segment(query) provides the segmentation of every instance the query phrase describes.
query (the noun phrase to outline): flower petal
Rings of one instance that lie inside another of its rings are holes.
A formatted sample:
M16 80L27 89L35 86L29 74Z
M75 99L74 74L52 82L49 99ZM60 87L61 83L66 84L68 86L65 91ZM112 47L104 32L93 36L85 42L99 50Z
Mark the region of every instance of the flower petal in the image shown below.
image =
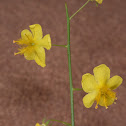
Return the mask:
M36 55L34 48L32 47L26 47L27 49L24 53L24 57L28 60L34 60L35 58L35 53Z
M85 74L82 76L82 80L81 84L82 82L82 87L84 91L88 93L91 92L96 89L97 84L95 80L94 76L89 73Z
M36 51L35 59L36 63L42 67L45 67L46 66L45 61L45 51L43 47L35 47L35 53Z
M102 85L106 83L106 82L110 77L110 69L104 64L102 64L98 66L93 69L93 72L96 80L98 84Z
M119 85L120 86L123 80L121 77L116 75L117 76L114 76L108 80L107 85L111 90L112 90L116 89Z
M103 0L96 0L97 3L102 4Z
M37 45L39 45L47 49L48 50L50 50L51 46L51 39L49 34L46 35L41 39L37 41Z
M23 41L27 43L32 40L33 38L32 33L28 30L26 29L21 32L21 36L22 40L25 40ZM25 44L25 43L24 42L24 44Z
M95 92L92 92L88 94L83 97L83 103L86 108L90 108L93 104L98 93L99 92L93 91Z
M32 31L32 32L34 39L34 40L38 40L42 38L43 36L42 29L40 25L38 24L33 24L35 25L31 25L29 26L31 31Z

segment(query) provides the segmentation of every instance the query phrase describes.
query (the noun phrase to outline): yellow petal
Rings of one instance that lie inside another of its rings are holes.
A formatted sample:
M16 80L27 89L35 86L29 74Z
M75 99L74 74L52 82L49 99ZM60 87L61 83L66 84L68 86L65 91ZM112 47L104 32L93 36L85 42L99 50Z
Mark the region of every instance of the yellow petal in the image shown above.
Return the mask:
M95 80L94 76L89 73L85 74L82 76L82 87L84 91L88 93L91 92L96 89L97 84Z
M32 42L33 37L31 32L28 30L26 29L21 32L21 37L23 41L24 39L24 42L29 43L31 40Z
M102 64L98 66L93 69L93 72L96 80L98 84L103 85L105 84L110 77L110 69L104 64Z
M48 50L50 50L51 46L51 39L49 34L45 35L42 39L37 41L37 45L39 45L47 49Z
M103 0L96 0L97 3L102 4Z
M111 90L112 90L116 89L119 85L120 86L123 80L121 77L116 75L117 76L114 76L108 80L107 85Z
M27 47L27 49L24 53L24 57L28 60L34 60L35 59L35 55L36 55L34 47Z
M36 40L40 40L43 36L42 29L40 25L38 24L33 24L35 25L31 25L29 26L31 31L32 31L32 33L35 41Z
M38 124L37 122L35 126L40 126L39 122Z
M98 93L99 92L94 91L94 92L88 94L83 97L83 103L86 108L90 108L93 104Z
M42 67L45 67L46 66L45 61L45 51L43 47L36 47L35 50L36 53L35 58L36 63Z

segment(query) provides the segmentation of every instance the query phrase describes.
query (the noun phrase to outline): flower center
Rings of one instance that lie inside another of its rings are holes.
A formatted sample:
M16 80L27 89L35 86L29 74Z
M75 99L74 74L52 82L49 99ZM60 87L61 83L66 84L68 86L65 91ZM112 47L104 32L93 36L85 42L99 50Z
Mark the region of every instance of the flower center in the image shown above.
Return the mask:
M21 46L20 47L18 50L20 51L16 53L14 53L14 55L21 54L22 54L28 50L26 49L30 49L31 48L32 49L33 48L35 44L33 40L31 39L30 39L27 41L25 41L21 39L17 40L19 41L13 41L13 43L16 43ZM27 37L28 39L28 36Z
M32 46L36 44L35 43L31 43Z
M107 110L108 107L106 106L108 106L110 101L112 100L113 102L116 98L117 101L116 94L115 92L114 92L106 86L102 86L104 87L99 88L99 92L96 98L96 101L97 103L95 108L97 109L98 107L99 101L101 105L106 107Z

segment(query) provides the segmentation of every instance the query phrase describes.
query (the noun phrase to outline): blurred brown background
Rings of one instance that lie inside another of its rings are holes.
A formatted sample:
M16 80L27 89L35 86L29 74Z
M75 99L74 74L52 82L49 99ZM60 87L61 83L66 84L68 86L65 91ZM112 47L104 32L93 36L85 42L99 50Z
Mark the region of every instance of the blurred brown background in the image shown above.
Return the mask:
M48 119L56 119L68 122L71 122L70 113L69 81L68 72L67 52L65 48L59 47L52 47L50 51L46 51L46 63L47 65L44 69L39 66L33 61L26 61L23 56L18 55L14 57L13 53L17 51L18 46L12 43L13 40L20 38L20 32L24 29L28 29L31 24L39 23L43 27L44 36L48 33L51 34L52 44L66 44L67 36L66 29L67 31L66 23L65 0L0 0L0 126L34 126L36 122L42 123L40 122L44 117ZM122 85L116 90L118 99L116 105L111 105L107 110L103 107L99 107L96 111L94 107L87 109L83 106L82 99L86 93L82 91L77 91L74 93L75 121L76 126L125 126L126 122L126 71L126 0L104 0L103 4L96 8L95 2L89 4L71 20L71 50L73 81L74 88L81 88L81 78L84 73L92 73L94 67L104 63L111 69L111 76L118 75L124 79ZM68 7L70 16L81 6L87 1L85 0L66 0ZM59 123L54 123L53 126L63 126Z

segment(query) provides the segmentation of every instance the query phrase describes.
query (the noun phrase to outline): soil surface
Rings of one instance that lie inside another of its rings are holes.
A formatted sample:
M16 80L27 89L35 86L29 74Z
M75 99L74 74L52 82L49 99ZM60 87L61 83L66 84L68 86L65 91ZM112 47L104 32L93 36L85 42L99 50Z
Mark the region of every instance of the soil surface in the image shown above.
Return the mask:
M65 6L65 2L67 2L69 11L69 15L71 15L87 1L85 0L13 0L0 0L0 126L35 126L36 122L41 123L43 118L50 119L55 119L65 121L70 123L71 119L70 108L69 81L67 51L66 48L53 46L50 51L46 50L46 67L42 68L33 61L26 60L23 55L14 56L14 52L17 52L18 46L12 42L20 38L20 34L23 29L29 29L29 25L38 23L42 26L44 35L49 34L51 35L52 44L56 44L63 45L67 43L67 30ZM71 20L71 52L72 68L73 84L74 88L81 88L81 79L83 74L88 73L93 74L93 68L101 64L105 64L111 69L111 76L118 75L122 77L123 81L122 85L115 90L118 98L116 104L111 105L107 110L103 107L99 107L96 111L95 104L89 109L85 108L82 101L83 97L87 94L83 91L78 91L74 92L75 125L76 126L126 126L126 59L126 0L104 0L102 4L97 7L96 6L95 2L91 2ZM53 126L62 126L62 124L53 122Z

